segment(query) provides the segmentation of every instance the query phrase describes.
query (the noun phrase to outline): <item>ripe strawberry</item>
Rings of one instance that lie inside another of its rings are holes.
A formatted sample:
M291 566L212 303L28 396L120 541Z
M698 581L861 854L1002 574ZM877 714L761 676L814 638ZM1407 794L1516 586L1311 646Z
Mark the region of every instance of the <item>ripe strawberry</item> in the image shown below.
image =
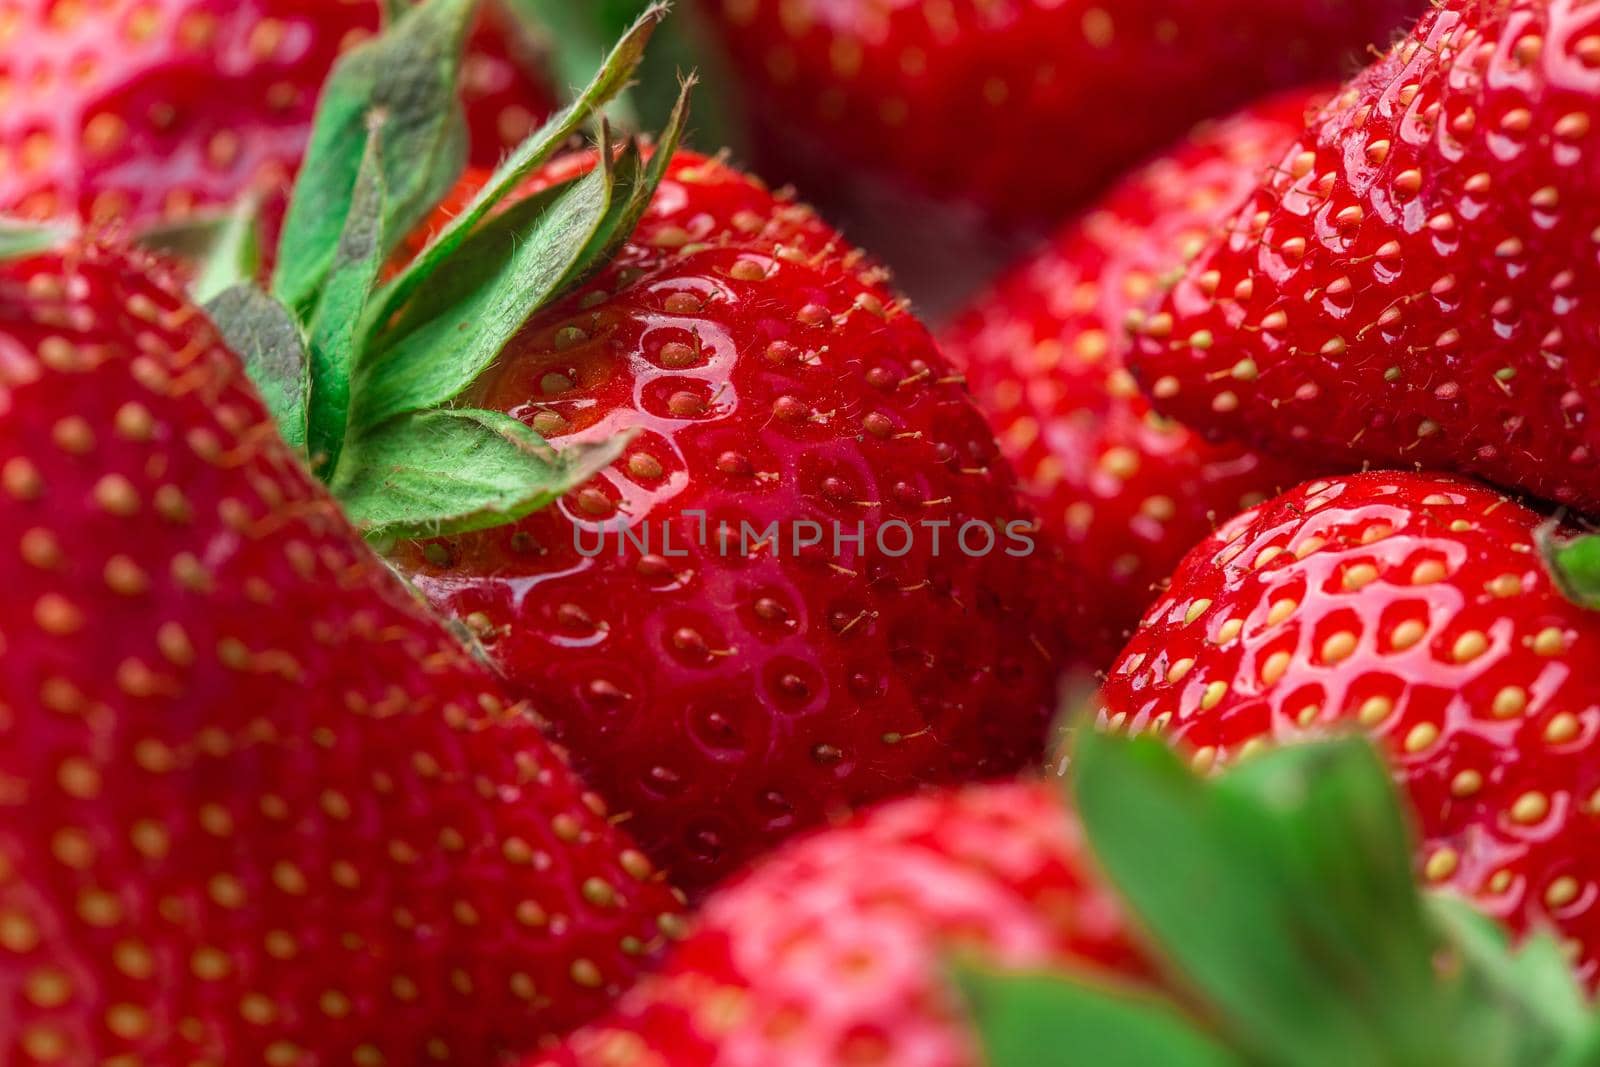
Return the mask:
M752 89L758 128L768 130L778 165L814 172L819 193L836 183L837 156L943 198L967 200L1009 221L1051 221L1139 159L1176 139L1196 121L1242 105L1268 90L1340 75L1351 55L1397 31L1425 7L1419 0L1122 0L1114 5L1095 0L892 0L880 3L841 3L824 0L711 0L730 51ZM951 131L981 131L982 147L964 144ZM820 153L827 163L805 166L803 157Z
M278 437L238 365L200 314L144 262L93 245L0 265L0 539L8 598L0 663L0 1061L7 1063L326 1063L483 1062L583 1020L629 980L672 921L674 901L541 736L534 719L427 616L368 550Z
M1553 938L1537 937L1509 952L1504 930L1460 901L1425 897L1412 876L1404 804L1370 745L1349 739L1283 749L1215 779L1202 780L1158 741L1083 732L1072 749L1073 807L1039 785L990 786L894 803L838 829L784 848L708 901L698 926L658 974L645 978L609 1014L530 1067L966 1067L1035 1064L1450 1063L1505 1067L1585 1062L1600 1026Z
M1163 312L1148 321L1134 368L1162 411L1211 433L1243 438L1305 456L1459 469L1581 509L1600 509L1600 444L1592 409L1595 366L1590 353L1600 328L1583 295L1600 284L1593 240L1600 224L1600 167L1590 126L1600 85L1600 19L1586 4L1560 0L1450 0L1428 15L1410 37L1357 79L1284 156L1239 214L1190 265Z
M989 430L926 331L885 286L883 274L806 208L783 199L720 162L683 152L673 160L643 224L597 276L533 317L463 399L478 407L508 412L560 448L638 432L607 473L512 526L397 546L391 558L440 611L469 621L499 668L529 698L644 845L684 885L704 886L780 836L840 809L930 783L1004 774L1036 757L1055 694L1054 627L1039 610L1043 558L1023 559L1031 530ZM592 166L592 156L557 163L537 181L548 183ZM795 551L801 521L820 524L822 544ZM652 541L618 547L617 523ZM777 523L777 543L761 534Z
M538 1067L597 1067L652 1063L663 1067L879 1063L907 1067L976 1067L982 1058L942 966L956 948L982 950L1010 968L1087 963L1133 976L1145 973L1114 899L1091 872L1081 830L1051 789L1041 785L1000 785L894 802L842 827L785 847L706 902L694 933L681 943L662 972L644 980L604 1021L584 1030Z
M338 54L378 28L381 0L114 0L86 6L81 0L19 0L0 19L0 85L9 88L0 122L0 210L36 219L76 214L100 224L118 220L136 225L182 217L196 208L229 203L248 188L282 191L296 169L307 140L320 86ZM490 167L550 109L549 95L519 67L508 15L490 10L474 35L463 91L472 113L475 159Z
M1305 114L1328 96L1301 90L1260 103L1226 121L1199 127L1184 144L1124 180L1115 191L970 306L943 338L945 350L966 375L1047 530L1067 551L1060 598L1074 610L1081 643L1074 649L1098 669L1114 657L1161 582L1189 549L1225 519L1314 473L1233 445L1208 445L1185 429L1152 413L1126 369L1126 326L1152 309L1161 280L1180 266L1190 247L1232 211L1303 126Z
M1489 489L1447 476L1374 473L1306 485L1228 523L1181 564L1167 593L1150 611L1104 687L1104 714L1114 724L1162 731L1191 750L1198 764L1226 764L1254 746L1354 723L1381 737L1414 804L1425 844L1421 868L1429 882L1450 887L1522 929L1550 921L1571 941L1581 972L1592 982L1600 972L1600 853L1592 846L1600 804L1600 768L1592 757L1600 716L1600 683L1589 666L1600 653L1600 618L1563 597L1542 561L1535 535L1541 517Z

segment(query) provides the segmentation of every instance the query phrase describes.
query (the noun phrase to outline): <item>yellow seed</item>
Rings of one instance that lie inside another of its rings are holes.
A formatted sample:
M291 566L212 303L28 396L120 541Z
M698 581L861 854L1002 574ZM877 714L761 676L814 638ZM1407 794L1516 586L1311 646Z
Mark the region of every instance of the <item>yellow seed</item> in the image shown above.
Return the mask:
M1431 882L1438 882L1448 878L1455 872L1458 866L1459 857L1456 851L1450 847L1446 846L1438 849L1429 856L1424 866L1424 874L1426 879Z
M1571 903L1579 894L1579 884L1576 879L1569 876L1562 876L1552 881L1546 890L1545 901L1548 906L1554 908L1559 908Z
M1570 712L1562 712L1554 716L1547 726L1544 735L1546 741L1552 744L1563 744L1571 741L1577 737L1580 731L1580 724L1577 716Z
M1190 606L1185 615L1185 624L1191 624L1202 616L1212 605L1212 600L1203 598L1196 601Z
M1525 825L1537 823L1547 815L1549 810L1549 799L1541 792L1531 791L1520 795L1513 804L1510 813L1513 821Z
M1174 683L1180 681L1193 668L1195 661L1191 658L1184 658L1173 663L1167 673L1167 682Z
M1563 632L1557 627L1548 627L1538 633L1533 639L1532 646L1535 653L1542 656L1553 656L1562 652L1565 647L1565 638Z
M1274 684L1281 679L1291 662L1291 654L1285 650L1274 653L1266 659L1261 671L1261 679L1264 684L1269 686Z
M1406 620L1396 626L1391 635L1391 647L1397 651L1411 648L1419 642L1426 634L1426 625L1418 620Z
M1459 772L1452 778L1450 789L1453 796L1460 798L1468 797L1475 794L1482 788L1483 780L1481 773L1477 771L1468 769Z
M1516 686L1508 686L1503 688L1496 694L1491 709L1494 716L1502 719L1515 717L1522 714L1527 709L1528 695L1523 688Z
M1288 598L1277 600L1271 605L1267 619L1268 625L1277 625L1292 615L1299 605L1298 601Z
M1457 639L1452 648L1452 658L1458 663L1465 663L1475 659L1488 650L1489 644L1487 637L1480 631L1468 631Z
M1377 568L1373 565L1364 563L1349 568L1345 573L1343 579L1343 587L1349 591L1359 590L1369 584L1377 578L1378 574Z
M1211 710L1216 707L1227 693L1229 688L1228 683L1221 681L1214 681L1207 686L1200 703L1202 710Z
M1431 560L1419 564L1412 572L1412 583L1417 585L1432 584L1443 580L1447 575L1447 570L1442 562Z
M1409 753L1416 753L1424 750L1434 744L1439 736L1439 728L1433 724L1424 722L1416 725L1408 732L1404 741L1404 748Z
M1394 711L1394 701L1386 696L1373 696L1364 701L1359 708L1357 715L1358 722L1363 726L1372 727L1377 725L1389 717Z
M1340 662L1349 657L1356 649L1358 642L1356 635L1347 631L1342 631L1329 636L1323 643L1321 651L1324 662L1331 664Z
M1236 618L1227 620L1219 629L1216 636L1212 642L1216 644L1227 644L1236 638L1243 629L1243 620Z

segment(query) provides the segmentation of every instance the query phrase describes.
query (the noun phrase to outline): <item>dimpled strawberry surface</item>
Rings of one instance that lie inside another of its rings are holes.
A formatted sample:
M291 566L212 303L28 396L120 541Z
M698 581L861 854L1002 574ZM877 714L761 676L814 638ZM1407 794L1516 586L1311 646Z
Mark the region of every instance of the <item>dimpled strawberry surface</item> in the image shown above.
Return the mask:
M1542 517L1491 489L1449 476L1378 472L1305 485L1224 525L1186 559L1111 673L1102 696L1105 717L1113 724L1165 731L1204 765L1229 763L1259 744L1358 725L1380 737L1411 797L1424 839L1419 866L1429 883L1452 888L1521 929L1549 922L1568 939L1581 973L1594 981L1600 947L1600 855L1593 846L1600 813L1600 766L1593 757L1600 718L1600 685L1591 667L1600 651L1600 618L1559 594L1534 544Z
M866 1067L976 1067L984 1060L943 969L951 952L977 952L1013 968L1073 965L1091 974L1143 977L1148 972L1114 895L1100 883L1078 824L1054 788L1036 783L978 787L888 804L847 825L784 847L709 900L694 931L658 974L645 980L605 1018L580 1032L538 1067L608 1067L649 1063L661 1067Z
M836 809L929 783L1005 773L1037 757L1053 701L1058 630L1037 607L1048 553L1016 559L1032 528L989 429L925 330L884 285L882 272L805 209L714 160L685 153L676 158L644 222L610 267L524 329L478 388L476 402L511 412L557 445L637 433L607 472L545 512L503 530L399 546L393 556L435 605L467 621L640 839L683 884L703 885L781 836ZM615 530L594 555L604 528L627 522L635 539L619 554ZM817 524L823 543L794 550L805 521ZM777 523L777 557L760 535Z
M1459 470L1587 512L1600 508L1600 439L1595 420L1598 324L1592 295L1600 282L1600 154L1594 120L1600 92L1600 8L1572 0L1457 0L1436 5L1408 38L1351 83L1192 262L1164 308L1146 323L1133 365L1158 409L1211 435L1246 439L1305 456Z
M1308 112L1327 98L1326 90L1301 90L1268 99L1226 120L1200 126L1178 147L1126 178L1114 191L965 310L945 337L945 350L966 373L1047 532L1059 539L1067 558L1062 596L1074 615L1078 651L1094 669L1110 662L1174 565L1219 522L1318 471L1233 444L1213 444L1153 412L1127 369L1128 325L1154 310L1164 283L1215 225L1233 211L1301 130Z

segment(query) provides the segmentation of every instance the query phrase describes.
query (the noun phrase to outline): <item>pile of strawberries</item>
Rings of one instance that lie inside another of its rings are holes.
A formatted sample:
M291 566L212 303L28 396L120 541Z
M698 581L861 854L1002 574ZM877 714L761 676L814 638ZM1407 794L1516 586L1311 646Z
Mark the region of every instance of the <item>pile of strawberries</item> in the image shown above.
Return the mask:
M0 1064L497 1065L532 1067L1011 1067L1015 1065L1600 1065L1600 626L1600 212L1600 3L1575 0L676 0L0 0L0 581Z

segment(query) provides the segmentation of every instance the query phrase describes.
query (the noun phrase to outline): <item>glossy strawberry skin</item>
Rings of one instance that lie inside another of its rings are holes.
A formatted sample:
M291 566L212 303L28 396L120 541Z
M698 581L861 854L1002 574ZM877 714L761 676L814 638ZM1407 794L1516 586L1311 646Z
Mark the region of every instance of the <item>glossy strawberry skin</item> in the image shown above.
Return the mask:
M0 36L0 82L10 89L0 120L0 209L29 218L79 216L98 224L143 224L229 203L249 188L285 194L308 139L320 87L339 54L379 28L379 0L112 0L91 6L56 0L19 0ZM485 166L497 162L509 138L515 142L550 105L549 95L514 62L506 15L490 10L474 35L463 83L473 125L474 158Z
M1329 94L1300 90L1264 101L1229 119L1197 128L1183 144L1138 171L965 310L943 337L943 347L967 378L1022 482L1028 501L1066 554L1061 597L1076 612L1077 651L1093 669L1110 662L1174 565L1221 521L1318 472L1234 445L1213 445L1153 412L1127 371L1128 325L1154 309L1164 279L1181 268L1186 253L1238 205Z
M1462 470L1554 501L1590 510L1600 508L1600 436L1594 418L1595 345L1600 327L1585 296L1600 284L1594 237L1600 218L1600 153L1590 129L1600 88L1600 12L1567 0L1451 0L1426 18L1411 37L1360 77L1311 127L1241 211L1193 263L1141 343L1135 369L1161 410L1210 433L1245 438L1309 456Z
M1084 964L1127 977L1146 973L1114 901L1090 870L1081 831L1049 785L1019 784L981 787L890 803L846 825L786 846L707 901L696 927L658 974L645 980L603 1020L578 1032L556 1055L536 1061L537 1067L610 1067L617 1064L654 1064L660 1067L823 1067L876 1062L904 1067L976 1067L982 1060L941 971L947 953L971 948L1017 968Z
M1196 121L1240 107L1266 91L1342 75L1369 44L1385 44L1426 6L1417 0L1200 0L1119 0L1017 0L1001 4L969 0L892 0L886 3L838 3L825 0L703 0L722 26L729 50L751 88L759 128L768 130L774 173L798 169L815 176L819 195L834 183L839 157L945 199L969 201L1007 221L1053 221L1138 160L1179 138Z
M1600 618L1560 596L1533 545L1542 517L1479 484L1444 476L1377 472L1305 485L1225 525L1186 559L1109 676L1101 698L1108 721L1138 730L1162 729L1203 764L1226 765L1252 745L1357 725L1381 738L1414 805L1424 843L1420 867L1427 881L1452 888L1520 929L1548 921L1572 940L1579 971L1592 982L1600 965L1600 852L1593 847L1600 811L1600 766L1593 757L1600 726L1600 684L1590 666L1600 654Z
M778 198L723 164L681 153L637 233L604 273L532 321L470 399L519 417L559 446L640 430L622 458L597 480L510 529L397 548L394 559L436 606L473 624L495 662L540 711L583 771L680 885L703 887L785 835L834 811L928 784L1003 774L1037 758L1053 703L1059 627L1037 605L1051 580L1043 552L1017 559L1027 540L1003 526L1031 527L992 434L924 328L894 300L877 269L802 206ZM593 559L604 524L625 520L649 548L611 534ZM823 544L793 551L802 521L821 524ZM957 532L968 522L988 524L994 544L975 526L961 550ZM911 530L892 529L880 551L875 531L895 519ZM761 532L779 523L778 555Z
M0 573L8 592L0 633L0 1064L146 1062L487 1062L499 1050L525 1049L598 1011L659 944L676 902L497 682L418 608L281 442L237 362L171 285L126 256L94 247L0 266Z

